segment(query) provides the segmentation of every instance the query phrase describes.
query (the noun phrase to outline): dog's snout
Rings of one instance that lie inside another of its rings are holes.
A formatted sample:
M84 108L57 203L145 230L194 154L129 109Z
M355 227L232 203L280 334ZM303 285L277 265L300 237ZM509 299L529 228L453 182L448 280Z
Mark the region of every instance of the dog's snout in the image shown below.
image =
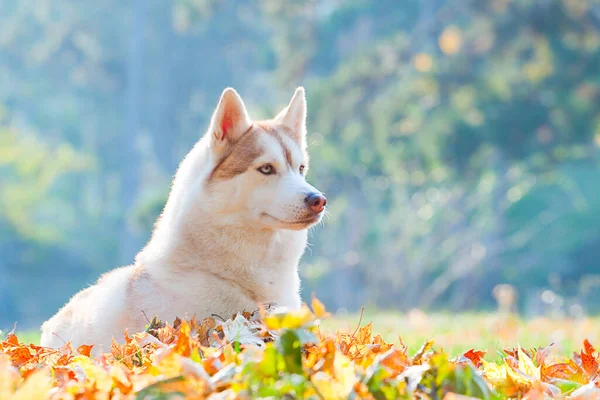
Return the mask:
M305 201L312 211L316 213L321 213L324 209L327 202L326 198L320 193L310 193L305 199Z

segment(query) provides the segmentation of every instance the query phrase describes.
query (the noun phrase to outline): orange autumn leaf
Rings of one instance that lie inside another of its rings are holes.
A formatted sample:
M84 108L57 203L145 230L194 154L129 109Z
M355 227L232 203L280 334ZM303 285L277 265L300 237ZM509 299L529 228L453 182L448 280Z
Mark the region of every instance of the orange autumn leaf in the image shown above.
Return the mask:
M399 374L403 372L407 366L410 366L410 361L408 356L402 351L398 349L390 349L384 354L380 360L381 365L385 366L390 371L392 378Z
M22 344L13 333L0 343L0 399L27 398L63 398L159 398L173 395L182 398L199 399L218 394L222 398L249 398L267 381L271 391L281 387L286 393L272 392L273 397L282 397L290 390L289 382L295 382L296 398L344 398L353 397L364 399L387 398L431 398L432 390L442 390L436 398L471 398L451 392L457 383L443 379L467 379L459 384L483 390L496 390L500 399L506 396L532 400L551 398L571 393L575 399L600 393L596 385L599 373L597 351L587 340L583 344L583 350L569 359L559 361L549 356L552 345L529 350L518 347L506 350L507 355L501 364L484 361L485 352L470 349L456 360L433 348L433 341L427 340L411 359L406 345L386 343L380 335L374 334L370 323L351 332L338 332L332 335L316 330L314 316L325 311L313 301L314 314L306 307L299 313L277 314L271 322L280 325L276 332L269 330L264 322L258 319L258 313L244 313L238 322L252 325L257 339L265 341L265 346L231 343L225 338L223 324L211 318L203 321L177 319L174 325L152 322L145 331L130 336L126 331L122 343L114 342L109 353L91 358L91 345L83 345L74 350L70 342L58 349ZM294 352L288 354L279 339L294 336L301 340L300 347L288 346ZM456 374L466 368L465 362L472 362L479 370L473 374ZM292 374L287 368L296 363ZM486 397L483 393L471 394Z
M433 347L433 340L430 340L426 341L415 355L412 360L413 364L421 364L422 360L427 352Z
M365 326L359 329L358 333L354 336L355 342L359 344L370 344L372 331L372 323L370 323Z
M383 339L380 335L377 335L373 338L372 343L370 346L372 352L376 354L380 353L384 353L386 352L393 347L393 344L386 344ZM401 349L403 352L407 349Z
M13 333L12 332L8 334L6 339L5 340L5 344L8 345L14 345L18 346L19 344L17 336Z
M555 396L560 395L560 390L554 386L539 381L534 382L529 390L523 397L524 399L531 400L546 400Z
M583 350L580 354L582 368L589 377L592 378L596 375L599 365L597 360L591 355L586 353Z
M28 347L18 346L20 347L13 347L12 349L8 349L6 352L11 358L11 360L15 366L19 367L25 364L30 361L33 357L32 353Z
M579 383L584 384L588 383L588 379L584 377L584 372L580 366L576 364L572 359L567 362L563 363L559 363L547 366L542 367L541 376L541 380L547 382L553 379L560 379Z
M119 362L131 369L137 366L143 366L143 355L140 348L135 341L130 338L126 331L125 335L125 339L126 343L122 345L118 343L113 339L113 342L111 348L111 355Z
M205 319L201 322L197 323L194 316L192 325L196 331L197 338L198 338L202 346L209 346L210 342L210 332L218 326L215 319L211 317Z
M81 355L88 356L88 357L90 356L93 345L82 345L77 348L77 353Z
M179 327L177 341L174 347L173 346L173 351L181 355L188 357L191 353L190 339L191 329L190 324L186 321L182 321Z
M519 354L519 349L527 356L532 359L535 358L535 354L538 353L528 349L525 349L518 347L516 348L504 348L504 352L515 359L518 360L519 357L518 352Z
M584 341L584 350L585 354L586 354L593 357L596 350L586 338Z
M478 368L482 365L483 361L482 362L484 355L487 353L483 351L476 351L473 349L471 349L464 353L463 356L471 361L476 368Z

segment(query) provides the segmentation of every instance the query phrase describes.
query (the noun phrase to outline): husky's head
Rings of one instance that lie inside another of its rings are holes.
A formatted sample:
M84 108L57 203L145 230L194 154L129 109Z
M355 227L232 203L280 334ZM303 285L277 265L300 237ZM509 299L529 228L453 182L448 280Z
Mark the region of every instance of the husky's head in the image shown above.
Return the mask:
M242 100L235 90L228 88L223 93L212 117L209 129L204 140L209 141L208 150L212 155L211 169L206 178L204 189L211 211L235 223L242 222L278 229L302 230L320 221L325 211L326 199L320 191L306 182L305 176L308 170L309 161L306 147L306 103L304 89L298 88L287 106L274 119L262 121L251 121Z

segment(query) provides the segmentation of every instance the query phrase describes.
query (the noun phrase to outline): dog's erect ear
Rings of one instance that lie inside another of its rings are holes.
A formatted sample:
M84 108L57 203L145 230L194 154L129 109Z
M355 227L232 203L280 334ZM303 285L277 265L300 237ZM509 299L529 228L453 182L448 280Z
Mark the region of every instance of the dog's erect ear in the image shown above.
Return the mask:
M290 129L299 141L304 142L306 134L306 117L307 109L305 95L305 91L303 87L298 87L295 92L290 102L275 118L275 120L281 123L289 129Z
M250 127L252 123L248 115L244 104L238 93L233 88L226 88L222 94L219 102L211 120L209 131L213 136L213 141L218 148L237 141Z

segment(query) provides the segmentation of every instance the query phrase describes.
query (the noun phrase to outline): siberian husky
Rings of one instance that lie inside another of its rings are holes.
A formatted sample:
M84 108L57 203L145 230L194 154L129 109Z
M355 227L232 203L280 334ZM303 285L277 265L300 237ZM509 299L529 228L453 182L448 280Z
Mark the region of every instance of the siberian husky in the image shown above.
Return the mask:
M150 241L136 257L133 265L115 269L102 276L96 284L79 292L55 315L42 325L41 346L58 347L69 341L75 346L93 344L95 354L109 350L113 337L119 341L127 328L130 332L142 331L147 323L146 316L156 315L167 321L194 314L201 318L215 314L228 318L238 311L255 311L260 303L273 303L291 309L301 307L298 263L306 247L307 229L322 219L327 199L304 179L309 163L306 142L306 104L304 88L299 87L288 104L273 120L251 121L241 98L233 88L225 89L213 114L208 130L182 161L175 176L167 203L156 225Z

